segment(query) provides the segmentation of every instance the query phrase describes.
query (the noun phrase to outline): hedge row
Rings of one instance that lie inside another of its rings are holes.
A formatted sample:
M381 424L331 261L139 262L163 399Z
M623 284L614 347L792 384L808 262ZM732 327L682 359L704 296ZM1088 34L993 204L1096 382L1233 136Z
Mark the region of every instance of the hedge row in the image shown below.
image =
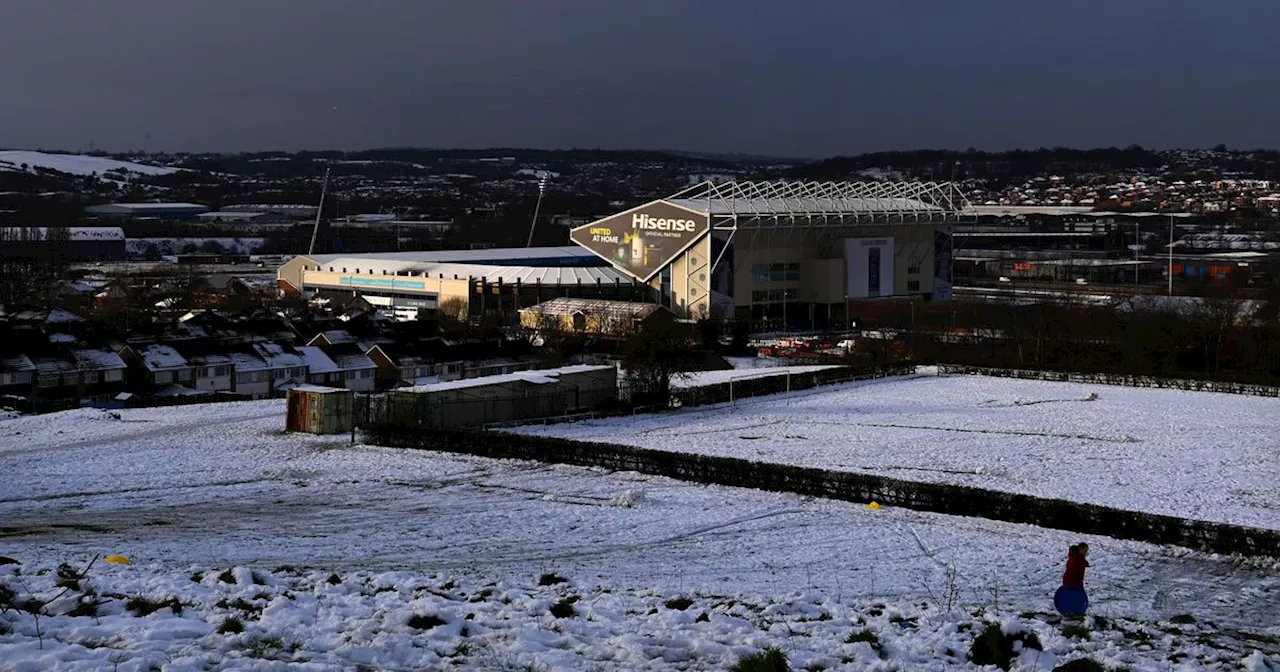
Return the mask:
M366 431L366 442L393 447L424 449L502 459L519 459L638 472L693 482L800 494L854 502L878 502L884 505L962 516L990 519L1156 544L1175 545L1213 553L1270 556L1280 547L1280 531L1201 521L964 486L906 481L882 476L751 461L742 459L644 449L628 446L494 432L423 430L382 427Z

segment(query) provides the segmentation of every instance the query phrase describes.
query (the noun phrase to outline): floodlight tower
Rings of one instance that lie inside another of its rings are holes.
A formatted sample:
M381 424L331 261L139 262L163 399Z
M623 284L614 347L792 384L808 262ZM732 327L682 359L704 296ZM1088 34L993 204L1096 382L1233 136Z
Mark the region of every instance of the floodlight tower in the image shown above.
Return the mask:
M541 205L548 181L548 175L544 173L539 177L538 187L539 192L534 214L531 222L530 231L527 239L526 248L531 247L535 229L540 210Z

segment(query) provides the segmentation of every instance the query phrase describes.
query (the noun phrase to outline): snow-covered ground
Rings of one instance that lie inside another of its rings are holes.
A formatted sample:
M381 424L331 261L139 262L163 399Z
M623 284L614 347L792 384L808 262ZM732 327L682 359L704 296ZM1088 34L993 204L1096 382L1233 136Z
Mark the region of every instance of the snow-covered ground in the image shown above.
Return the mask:
M975 629L986 619L1036 631L1046 651L1023 653L1021 669L1048 669L1069 658L1086 656L1138 670L1168 669L1170 655L1233 666L1280 664L1280 566L1092 537L1092 612L1107 619L1074 633L1045 615L1067 545L1078 536L1031 527L730 488L708 487L636 474L351 445L348 438L284 434L282 402L265 401L109 412L88 409L0 420L0 553L24 564L0 567L0 583L43 600L55 596L53 569L62 561L81 568L95 554L124 554L130 566L97 564L89 573L101 616L70 616L75 600L52 602L39 622L12 609L0 616L0 669L277 669L294 662L302 669L617 669L725 669L740 656L772 644L785 651L795 670L813 664L833 669L941 669L962 666ZM125 609L135 595L158 601L174 596L184 606L139 617ZM414 628L408 621L414 614L438 616L445 623ZM549 610L560 601L572 601L573 616L554 617ZM240 618L243 633L217 632L230 615ZM845 639L867 630L882 648ZM555 573L569 581L541 587L540 576ZM1185 612L1195 623L1169 622Z
M843 385L739 401L735 406L701 407L678 413L602 419L569 424L519 428L528 433L614 442L657 449L740 457L755 460L882 474L904 479L960 484L1280 530L1280 400L1236 395L975 377L924 376Z
M684 373L672 379L671 384L673 388L686 388L725 383L763 377L781 376L804 373L833 368L838 368L830 365L796 365L792 366L779 366L748 368L744 367L727 370L700 371Z
M28 168L44 168L74 175L86 176L96 174L101 175L110 171L123 170L127 172L143 175L166 175L178 172L181 169L142 164L103 157L74 154L61 154L22 150L0 150L0 171L22 171L24 163Z

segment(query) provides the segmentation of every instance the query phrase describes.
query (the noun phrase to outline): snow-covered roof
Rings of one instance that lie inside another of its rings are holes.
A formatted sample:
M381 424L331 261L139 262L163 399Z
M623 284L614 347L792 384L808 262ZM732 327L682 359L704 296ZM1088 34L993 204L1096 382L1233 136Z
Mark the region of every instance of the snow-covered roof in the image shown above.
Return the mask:
M93 349L77 349L70 352L79 369L95 369L100 370L123 369L127 368L126 364L118 354L110 351Z
M344 330L325 330L321 334L328 342L334 344L355 342L357 339L348 332Z
M188 361L175 349L171 346L163 344L142 344L133 348L147 369L153 371L188 367Z
M400 388L397 392L427 393L522 382L540 385L557 384L561 376L598 371L614 370L614 366L604 365L572 365L553 369L520 371L511 373L441 382L404 388Z
M25 354L15 354L17 355L0 356L0 372L27 372L36 370L34 363Z
M337 364L318 346L302 346L297 348L300 355L308 367L311 374L320 374L336 372L340 370Z
M291 389L304 392L325 394L340 393L349 394L350 390L343 388L336 388L311 384L297 384L290 388Z
M50 311L44 321L50 324L66 324L84 322L83 318L62 309L55 309Z
M283 368L304 366L308 364L307 360L299 351L287 346L269 342L267 343L256 343L252 345L253 350L272 368Z
M326 354L339 368L345 371L377 368L375 362L362 352L339 352L327 351Z
M208 206L186 202L118 202L90 207L98 207L117 208L141 211L154 210L162 211L176 209L206 209L207 211Z

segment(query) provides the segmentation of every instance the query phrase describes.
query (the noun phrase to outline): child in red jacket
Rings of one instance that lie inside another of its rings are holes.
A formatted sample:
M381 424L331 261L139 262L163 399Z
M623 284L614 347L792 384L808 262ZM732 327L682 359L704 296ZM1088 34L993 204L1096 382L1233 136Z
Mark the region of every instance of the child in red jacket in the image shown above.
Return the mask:
M1068 559L1061 586L1056 592L1054 598L1055 606L1062 615L1073 616L1079 616L1084 614L1088 606L1088 599L1084 587L1084 579L1085 569L1090 566L1087 557L1089 548L1086 543L1080 543L1069 547Z
M1084 588L1084 578L1085 570L1089 565L1087 558L1089 548L1086 543L1080 543L1070 547L1065 571L1062 584L1064 587L1082 589Z

